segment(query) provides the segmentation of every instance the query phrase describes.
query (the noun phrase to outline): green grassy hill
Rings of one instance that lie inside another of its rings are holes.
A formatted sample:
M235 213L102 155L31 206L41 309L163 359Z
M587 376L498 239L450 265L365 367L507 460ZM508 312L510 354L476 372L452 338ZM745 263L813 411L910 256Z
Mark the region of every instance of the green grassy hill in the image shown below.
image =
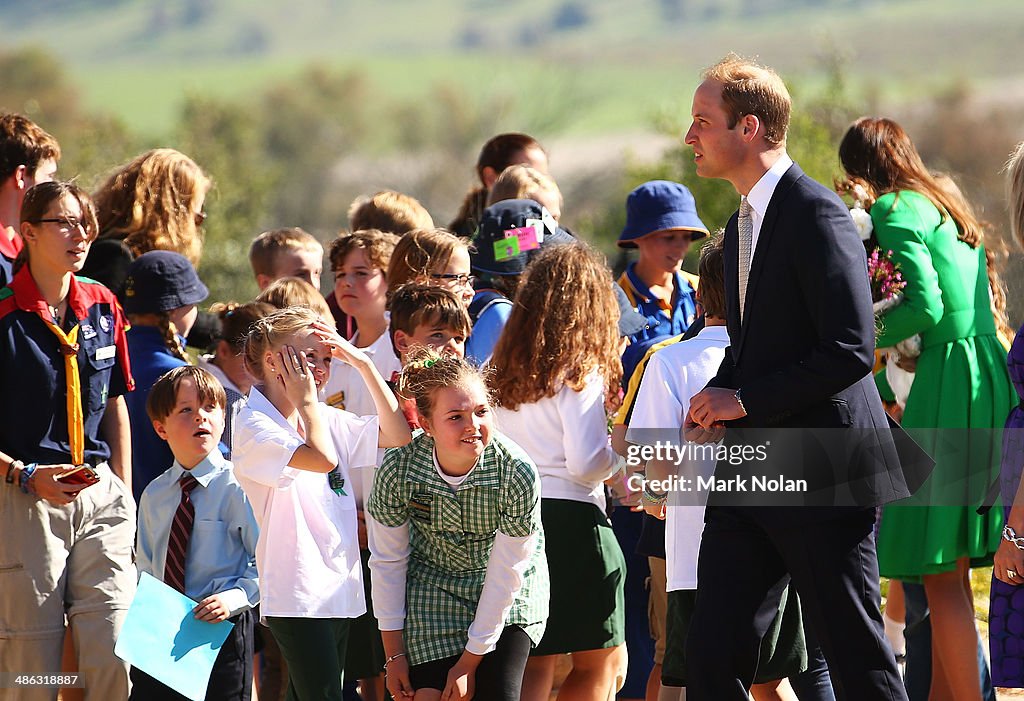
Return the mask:
M364 72L384 98L426 97L439 81L464 89L483 101L499 98L514 105L519 121L560 120L559 130L580 133L612 131L650 123L652 113L667 104L677 104L696 81L697 71L730 50L759 56L789 77L816 75L823 54L838 51L848 59L853 79L877 87L881 98L910 99L961 77L984 88L1021 70L1006 58L1006 48L1020 44L1024 4L1017 0L964 3L960 0L665 0L290 0L286 2L263 0L50 0L45 3L5 0L0 3L0 32L15 45L36 44L65 60L88 105L118 114L139 131L159 135L172 127L183 95L190 92L240 98L270 81L293 75L311 62Z

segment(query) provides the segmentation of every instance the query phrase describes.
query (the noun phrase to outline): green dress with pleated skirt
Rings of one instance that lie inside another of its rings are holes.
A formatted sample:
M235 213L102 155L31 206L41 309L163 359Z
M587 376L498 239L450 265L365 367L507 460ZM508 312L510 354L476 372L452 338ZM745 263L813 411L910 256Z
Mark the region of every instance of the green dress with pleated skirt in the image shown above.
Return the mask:
M980 516L976 511L999 473L1001 429L1011 408L1018 403L1006 368L1007 351L998 338L991 306L984 247L973 248L958 239L956 224L920 193L904 191L882 195L870 210L874 231L882 251L890 251L906 282L901 303L881 315L878 347L888 347L919 333L923 346L901 423L936 460L934 472L914 497L884 507L877 540L880 575L917 582L921 575L952 571L960 558L969 557L973 566L990 565L1001 536L1002 510L997 507Z

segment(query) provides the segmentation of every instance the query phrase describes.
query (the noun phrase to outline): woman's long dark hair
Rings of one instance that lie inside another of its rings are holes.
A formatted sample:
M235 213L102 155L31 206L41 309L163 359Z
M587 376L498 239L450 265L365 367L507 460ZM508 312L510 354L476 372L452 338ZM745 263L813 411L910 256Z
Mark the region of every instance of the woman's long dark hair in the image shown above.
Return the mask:
M853 123L844 136L839 147L839 155L842 165L848 176L862 180L868 187L872 201L887 193L905 190L914 191L928 198L944 217L951 217L956 226L959 239L974 248L983 244L985 224L977 218L972 208L951 178L934 174L928 170L913 143L903 128L891 119L876 117L862 117ZM1006 291L997 270L993 251L986 247L985 252L987 272L992 298L992 310L998 329L1008 340L1012 340L1015 331L1009 325L1006 313Z

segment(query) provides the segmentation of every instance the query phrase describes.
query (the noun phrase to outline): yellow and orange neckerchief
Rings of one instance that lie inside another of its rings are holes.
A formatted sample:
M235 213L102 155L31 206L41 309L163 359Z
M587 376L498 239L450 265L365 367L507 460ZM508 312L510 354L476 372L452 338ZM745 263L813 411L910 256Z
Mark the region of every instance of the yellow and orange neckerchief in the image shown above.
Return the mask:
M77 342L80 326L78 322L67 334L50 319L40 313L42 320L59 341L61 353L64 357L66 381L66 396L67 418L70 451L72 462L76 466L84 463L84 420L82 406L82 393L78 361L79 344Z

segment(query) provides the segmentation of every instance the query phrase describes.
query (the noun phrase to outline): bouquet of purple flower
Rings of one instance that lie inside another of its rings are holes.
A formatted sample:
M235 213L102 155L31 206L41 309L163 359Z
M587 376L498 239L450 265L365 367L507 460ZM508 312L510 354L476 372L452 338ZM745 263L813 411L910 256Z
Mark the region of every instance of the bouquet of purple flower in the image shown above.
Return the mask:
M873 305L876 314L882 313L899 303L902 297L902 291L906 284L899 269L899 264L891 261L892 250L884 253L876 245L868 256L868 271Z

